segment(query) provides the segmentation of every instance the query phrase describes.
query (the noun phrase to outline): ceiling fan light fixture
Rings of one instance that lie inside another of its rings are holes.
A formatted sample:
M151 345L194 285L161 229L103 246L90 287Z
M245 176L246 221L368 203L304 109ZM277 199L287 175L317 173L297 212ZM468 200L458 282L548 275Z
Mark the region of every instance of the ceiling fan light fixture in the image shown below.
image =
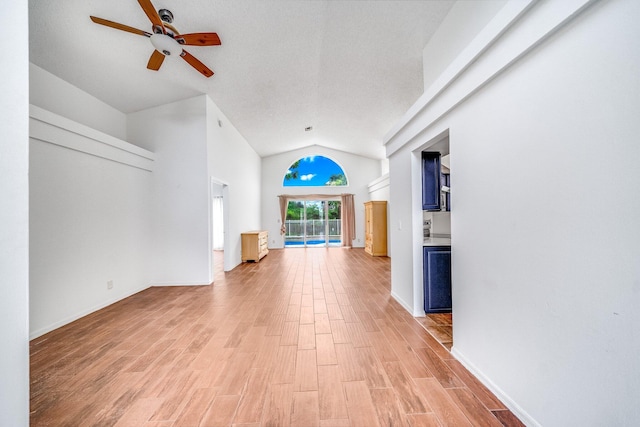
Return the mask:
M178 57L182 52L182 48L178 42L169 36L162 34L153 34L150 38L151 42L155 49L162 53L166 56L174 56Z
M91 22L149 38L154 48L147 63L147 69L155 71L159 70L167 56L179 56L199 73L208 78L215 74L206 65L181 47L181 45L194 46L216 46L221 44L220 39L217 33L211 32L181 34L170 24L173 20L173 14L164 8L156 11L150 0L138 0L139 4L151 23L153 34L127 25L93 16L90 16Z

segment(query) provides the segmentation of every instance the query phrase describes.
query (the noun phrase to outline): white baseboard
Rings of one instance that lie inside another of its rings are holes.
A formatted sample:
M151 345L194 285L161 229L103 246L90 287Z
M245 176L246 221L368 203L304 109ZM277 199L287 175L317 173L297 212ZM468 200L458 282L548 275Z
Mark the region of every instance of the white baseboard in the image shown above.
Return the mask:
M452 355L468 370L484 385L522 422L529 427L541 427L541 424L539 423L532 417L498 386L494 383L485 375L459 351L458 351L454 345L451 351Z
M32 340L81 318L131 296L151 287L149 286L145 286L120 295L112 299L107 300L104 302L85 310L83 310L73 315L34 331L30 331L29 340Z
M200 282L182 282L176 283L166 282L164 283L154 283L150 284L150 287L175 287L184 286L182 287L191 286L208 286L212 284L213 282L206 283Z
M399 297L396 293L392 291L390 294L402 307L410 313L413 313L413 308L406 302Z
M81 318L131 296L151 287L161 287L184 286L207 286L211 284L198 282L188 283L183 282L179 283L153 283L118 296L85 310L83 310L73 315L34 331L30 331L29 340L32 340Z

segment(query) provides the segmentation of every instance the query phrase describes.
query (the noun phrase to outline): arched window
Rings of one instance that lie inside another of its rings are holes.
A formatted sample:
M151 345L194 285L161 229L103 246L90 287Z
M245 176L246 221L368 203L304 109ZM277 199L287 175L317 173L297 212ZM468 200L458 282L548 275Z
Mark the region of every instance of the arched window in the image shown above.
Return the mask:
M319 156L310 156L304 157L298 160L291 165L286 172L283 181L283 186L348 186L347 178L342 168L334 161L326 157L317 155Z

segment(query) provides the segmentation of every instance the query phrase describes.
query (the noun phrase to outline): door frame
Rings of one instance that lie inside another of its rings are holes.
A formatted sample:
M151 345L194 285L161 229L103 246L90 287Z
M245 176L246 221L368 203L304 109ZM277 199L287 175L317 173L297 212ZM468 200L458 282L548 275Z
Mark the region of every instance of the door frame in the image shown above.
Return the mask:
M209 279L210 283L214 283L215 279L214 274L214 261L213 238L213 230L214 224L213 211L212 207L215 187L222 187L223 211L223 249L224 253L223 268L225 272L231 270L231 252L229 249L229 220L230 216L229 207L229 183L211 176L209 186L208 204L209 214L209 234L208 238L209 258Z
M283 246L286 248L300 247L304 248L311 247L324 247L341 246L343 237L342 228L340 228L340 245L330 245L328 215L329 215L328 202L333 201L342 202L340 196L333 197L333 196L318 198L311 195L301 195L288 200L288 203L295 202L303 202L304 204L302 223L303 229L303 244L299 246L297 245L286 245L286 235L284 238ZM322 202L325 225L325 244L321 246L316 245L310 246L307 245L307 236L306 232L307 218L306 202ZM341 212L340 222L342 219L342 209Z

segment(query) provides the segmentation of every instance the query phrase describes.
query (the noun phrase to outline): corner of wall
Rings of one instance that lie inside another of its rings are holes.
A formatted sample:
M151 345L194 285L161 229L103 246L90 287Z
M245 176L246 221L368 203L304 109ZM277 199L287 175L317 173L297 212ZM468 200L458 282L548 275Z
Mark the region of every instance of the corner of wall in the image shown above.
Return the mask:
M454 4L438 29L423 49L424 87L426 91L453 60L489 22L507 2L507 0L459 1Z
M127 130L127 116L123 113L84 91L65 81L46 70L32 63L29 63L29 99L30 103L46 110L110 135L119 139L126 140Z

